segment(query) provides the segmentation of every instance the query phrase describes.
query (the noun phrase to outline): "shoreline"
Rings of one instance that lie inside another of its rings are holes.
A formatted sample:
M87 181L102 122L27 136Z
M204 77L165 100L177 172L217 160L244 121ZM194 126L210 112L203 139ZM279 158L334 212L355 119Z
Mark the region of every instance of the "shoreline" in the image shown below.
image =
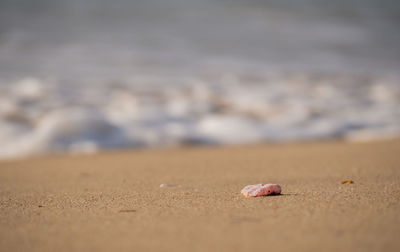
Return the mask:
M35 154L31 154L11 157L0 158L0 165L7 163L12 163L16 162L60 158L76 158L96 156L104 156L116 154L125 154L148 153L157 153L196 150L194 151L227 149L228 150L254 148L263 147L267 148L276 147L288 147L319 145L346 144L351 145L378 144L384 142L400 142L400 137L395 135L388 137L358 139L356 140L342 138L325 139L282 141L273 141L248 143L228 144L181 144L161 146L126 147L117 148L99 149L95 151L72 152L64 151Z

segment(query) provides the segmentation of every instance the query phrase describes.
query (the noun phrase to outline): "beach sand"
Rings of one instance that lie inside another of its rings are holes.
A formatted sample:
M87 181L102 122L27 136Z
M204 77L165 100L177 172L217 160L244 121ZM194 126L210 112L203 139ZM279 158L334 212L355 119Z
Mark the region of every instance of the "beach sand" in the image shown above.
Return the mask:
M90 155L69 155L42 157L0 162L0 251L238 251L249 251L253 249L271 251L400 251L400 139L367 143L325 142L231 147L186 147L171 149L116 151ZM246 184L275 183L282 185L283 195L252 198L244 198L239 192ZM344 180L353 180L354 184L339 184Z

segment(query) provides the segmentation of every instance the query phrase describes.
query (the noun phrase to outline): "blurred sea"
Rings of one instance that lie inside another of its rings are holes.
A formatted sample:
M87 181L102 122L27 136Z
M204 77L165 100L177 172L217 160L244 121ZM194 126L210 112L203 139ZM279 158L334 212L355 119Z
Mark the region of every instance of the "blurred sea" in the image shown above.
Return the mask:
M0 158L59 152L92 152L106 148L164 146L187 144L232 144L329 139L342 139L357 141L400 136L400 2L385 0L291 0L264 1L260 0L149 0L145 1L103 0L0 0Z

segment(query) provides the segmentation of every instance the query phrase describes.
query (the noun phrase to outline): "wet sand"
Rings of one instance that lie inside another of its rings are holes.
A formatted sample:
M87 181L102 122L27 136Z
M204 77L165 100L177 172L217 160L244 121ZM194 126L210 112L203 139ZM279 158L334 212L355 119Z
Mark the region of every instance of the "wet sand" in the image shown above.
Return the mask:
M400 139L369 143L355 143L333 142L233 147L196 147L159 150L134 150L103 153L92 155L42 157L0 162L0 251L243 251L249 251L253 249L268 251L400 251ZM276 183L282 185L283 195L245 199L239 192L245 185L257 183ZM339 184L344 180L353 180L354 184Z

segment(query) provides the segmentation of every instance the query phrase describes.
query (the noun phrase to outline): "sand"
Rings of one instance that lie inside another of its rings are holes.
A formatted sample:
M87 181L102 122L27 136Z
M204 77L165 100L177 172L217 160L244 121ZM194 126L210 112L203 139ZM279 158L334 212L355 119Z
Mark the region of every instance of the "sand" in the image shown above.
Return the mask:
M325 142L275 145L234 147L196 147L159 150L135 150L75 156L52 156L0 162L0 251L238 251L249 251L253 249L271 251L400 251L400 139L379 142L363 143ZM284 191L281 196L246 198L239 193L245 185L258 183L279 183ZM343 180L353 180L354 184L339 184Z

